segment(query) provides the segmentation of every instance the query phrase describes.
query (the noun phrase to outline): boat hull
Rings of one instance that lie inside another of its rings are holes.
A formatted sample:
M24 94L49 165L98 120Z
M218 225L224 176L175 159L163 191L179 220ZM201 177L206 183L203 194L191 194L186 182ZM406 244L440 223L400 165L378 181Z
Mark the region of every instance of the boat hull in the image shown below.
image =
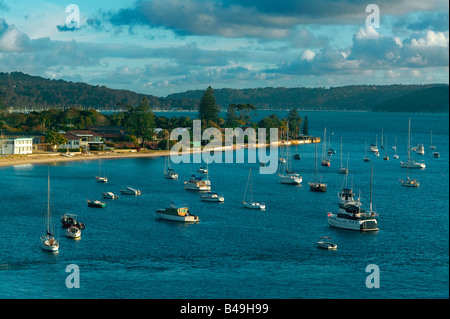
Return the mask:
M311 191L316 192L326 192L327 188L327 186L326 184L318 183L309 183L310 189Z
M261 203L251 203L243 202L245 208L252 209L265 210L266 207L265 204Z
M157 217L161 219L173 221L184 222L198 222L199 220L198 216L194 215L183 216L167 214L161 211L157 211L156 214Z
M290 184L297 185L301 184L302 180L302 177L298 176L290 175L280 175L280 182L284 184Z
M359 220L355 219L340 218L333 214L328 214L328 222L330 226L337 228L364 232L373 231L378 231L378 222L374 219Z
M52 245L49 240L50 239L44 239L46 240L42 240L41 247L44 250L52 252L56 252L59 251L59 242L55 241Z
M401 168L418 169L423 169L427 166L423 163L411 162L400 162L400 166Z

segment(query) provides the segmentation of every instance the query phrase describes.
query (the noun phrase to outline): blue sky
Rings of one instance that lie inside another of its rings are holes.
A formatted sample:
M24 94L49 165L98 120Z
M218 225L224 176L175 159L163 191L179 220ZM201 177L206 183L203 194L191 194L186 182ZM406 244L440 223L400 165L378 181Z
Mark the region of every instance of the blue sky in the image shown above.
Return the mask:
M365 84L406 84L449 83L449 12L448 1L399 0L395 1L321 0L308 1L286 0L159 0L119 1L55 0L51 1L29 0L14 1L0 0L0 72L19 71L48 78L82 82L160 96L196 89L216 88L295 87L330 87ZM80 27L72 29L66 27L66 6L76 4L80 12ZM366 23L366 6L372 3L378 6L380 13L379 27Z

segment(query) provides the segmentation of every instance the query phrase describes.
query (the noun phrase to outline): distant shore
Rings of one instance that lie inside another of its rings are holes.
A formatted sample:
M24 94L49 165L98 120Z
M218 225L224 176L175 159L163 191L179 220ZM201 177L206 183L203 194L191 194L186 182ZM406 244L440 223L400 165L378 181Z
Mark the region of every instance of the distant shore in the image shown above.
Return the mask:
M136 158L159 157L170 155L170 151L166 150L147 150L141 151L126 149L120 150L93 152L88 154L84 153L72 153L68 156L64 153L41 153L25 155L2 155L0 158L0 167L31 164L39 164L63 162L76 161L107 159ZM239 147L236 145L218 148L214 151L220 151L235 150ZM293 145L309 143L312 141L306 140L295 140L288 143ZM195 150L191 149L190 151L184 152L182 154L196 153L201 151L199 149ZM315 137L312 142L320 142L320 138Z

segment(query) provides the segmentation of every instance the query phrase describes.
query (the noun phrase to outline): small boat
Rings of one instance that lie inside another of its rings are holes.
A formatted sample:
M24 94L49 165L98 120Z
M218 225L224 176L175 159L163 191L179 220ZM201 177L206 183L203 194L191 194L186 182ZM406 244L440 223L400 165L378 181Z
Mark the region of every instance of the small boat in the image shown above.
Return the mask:
M208 173L208 169L203 166L200 166L198 170L197 168L197 172L202 174L206 174Z
M209 192L201 196L200 195L200 199L203 201L214 202L224 202L224 198L223 195L220 195L216 192Z
M348 151L347 163L347 167L344 167L343 165L342 156L343 152L342 149L342 136L341 139L341 164L339 170L338 168L338 173L341 174L348 174L348 165L349 157L349 153Z
M375 154L374 155L378 157L379 157L379 152L377 151L373 153Z
M422 144L418 144L417 148L416 149L416 153L419 155L424 155L425 153L424 149L424 145Z
M433 152L433 157L435 158L439 158L440 156L439 152Z
M84 229L85 228L85 224L77 221L77 215L73 214L69 214L67 213L63 215L60 220L61 220L62 226L64 228L68 228L74 226Z
M431 149L435 149L437 148L433 145L432 138L432 132L431 130L430 137L430 144L429 148Z
M167 143L166 141L167 147L167 151L168 155L166 156L165 156L164 175L165 178L168 179L175 180L173 179L178 179L178 175L173 168L170 167L171 159L170 161L169 150L170 142L169 138L169 134L167 134Z
M328 158L324 158L323 160L322 158L321 165L324 166L328 166L328 168L331 164L331 160Z
M409 187L414 187L418 188L420 183L415 179L410 179L408 176L406 181L402 181L404 180L400 181L402 182L402 186Z
M81 236L81 229L75 226L72 226L68 228L66 232L66 237L73 238L80 238Z
M96 182L105 183L109 182L108 181L108 178L105 176L101 177L100 174L100 170L101 162L99 159L99 173L97 177L96 175Z
M102 202L98 200L94 200L94 201L87 200L88 207L98 208L102 208L106 207L106 203Z
M242 203L243 203L244 207L251 209L254 209L265 210L266 207L264 203L255 202L253 196L253 183L251 177L251 168L250 168L246 187ZM247 199L247 195L248 193L248 197Z
M281 163L286 163L286 159L282 157L279 157L278 162Z
M53 236L52 223L50 201L50 178L48 173L48 187L47 206L45 224L46 227L44 235L40 236L41 242L41 248L44 250L52 252L58 252L59 250L59 240L55 238L54 234Z
M317 142L315 145L315 181L313 182L309 182L310 190L314 192L326 192L327 188L327 184L323 183L317 179Z
M387 155L386 154L383 158L383 160L389 160L389 156Z
M394 149L394 153L393 157L394 159L398 159L399 157L396 152L397 148L396 145L392 147ZM397 144L397 138L395 138L395 144Z
M211 183L208 177L195 175L191 175L190 179L189 180L184 182L186 191L187 190L202 191L210 191L211 189Z
M364 162L369 162L370 160L369 156L368 158L367 155L367 140L365 143L365 155L363 159Z
M293 154L293 159L296 160L300 160L301 158L300 154L295 154L294 156Z
M386 147L384 158L383 156L383 160L384 160L388 161L389 159L389 157L387 153L387 149ZM387 142L387 136L386 139L386 145L388 145ZM383 146L382 148L384 148Z
M143 193L139 190L136 190L136 189L129 187L124 188L126 189L121 189L120 192L125 195L135 195L137 196L142 194Z
M290 170L291 166L290 163L289 147L286 147L286 158L285 165L282 165L283 167L279 174L280 182L284 184L298 185L302 183L302 178L299 174L292 170ZM289 129L289 121L287 124L287 137L289 133L288 127Z
M419 169L425 169L426 166L425 163L415 162L415 160L411 158L410 153L410 146L411 126L411 122L409 117L408 136L407 155L408 161L406 162L400 161L400 167L404 168Z
M173 168L167 168L169 169L165 170L164 177L167 179L178 179L178 175Z
M321 248L329 250L336 250L337 248L337 244L335 244L327 240L331 240L331 237L320 237L320 239L317 243L318 247Z
M114 194L115 193L110 192L106 192L102 194L103 196L103 198L108 199L119 199L119 196Z
M188 222L198 222L199 220L198 216L196 215L190 214L188 205L183 205L177 206L174 202L170 202L170 206L164 209L158 209L156 212L156 216L161 219L173 221Z

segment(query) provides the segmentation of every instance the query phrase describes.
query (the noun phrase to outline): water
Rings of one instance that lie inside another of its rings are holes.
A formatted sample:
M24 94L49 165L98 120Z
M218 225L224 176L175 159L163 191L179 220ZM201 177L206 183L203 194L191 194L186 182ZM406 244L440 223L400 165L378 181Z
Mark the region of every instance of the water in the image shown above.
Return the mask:
M0 194L2 235L0 239L0 298L225 298L448 298L449 284L449 155L448 114L415 114L411 117L413 146L422 142L426 147L426 155L414 157L426 161L426 170L411 170L410 175L422 183L418 189L401 187L399 179L406 178L406 170L399 167L399 160L392 159L394 138L397 137L397 152L403 161L406 157L408 115L395 113L308 112L310 133L323 137L324 125L331 136L331 146L338 151L332 158L331 167L319 167L319 174L328 185L327 193L311 193L306 182L314 180L314 145L291 146L291 155L298 151L303 159L294 162L295 168L304 178L300 186L280 184L277 175L258 175L258 164L209 164L212 188L225 196L224 204L200 202L198 193L185 191L182 184L200 164L179 164L175 167L180 177L178 181L163 179L164 158L151 158L103 160L102 167L109 179L108 184L96 183L94 177L98 172L98 161L69 162L47 165L22 165L0 168ZM336 172L340 164L340 137L343 137L343 161L346 166L348 151L350 159L348 181L361 196L364 206L368 207L370 182L370 163L363 162L364 142L373 143L377 134L380 146L381 125L388 140L390 161L383 161L384 150L380 150L380 158L373 157L373 204L379 215L379 232L368 234L331 228L327 225L326 212L337 210L337 195L344 177ZM39 238L42 233L46 203L48 170L50 174L55 225L60 239L60 253L52 254L41 250ZM166 207L172 200L188 203L192 212L200 216L200 223L186 224L157 220L154 214L156 209ZM80 240L66 239L58 218L65 212L75 213L87 225ZM266 203L266 211L246 210L241 203L250 167L253 173L255 198ZM106 209L87 208L86 199L99 199L105 190L119 194L120 200L108 200ZM78 264L80 272L80 289L67 289L66 284L66 267L71 264ZM376 264L380 270L380 288L367 289L366 284L366 266ZM326 251L315 247L319 236L330 236L338 246L338 251ZM119 189L130 185L144 192L140 197L120 195ZM433 159L429 147L431 129L440 158ZM248 156L239 150L236 156Z

